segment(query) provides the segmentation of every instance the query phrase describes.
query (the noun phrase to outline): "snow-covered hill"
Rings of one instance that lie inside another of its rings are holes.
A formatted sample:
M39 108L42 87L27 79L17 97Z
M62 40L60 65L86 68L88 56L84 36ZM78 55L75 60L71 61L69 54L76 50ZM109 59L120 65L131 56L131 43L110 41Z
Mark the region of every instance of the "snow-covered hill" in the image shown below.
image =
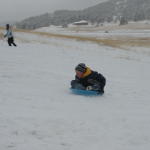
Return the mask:
M8 47L6 41L0 40L0 150L51 150L101 150L146 150L150 148L150 93L150 79L149 81L150 73L149 69L150 59L150 55L139 48L132 48L132 51L128 51L117 48L113 48L87 42L77 41L69 39L60 39L21 33L16 33L18 47ZM95 97L86 97L71 94L69 90L71 80L74 79L74 68L79 62L83 62L93 69L98 71L106 77L107 81L104 95Z

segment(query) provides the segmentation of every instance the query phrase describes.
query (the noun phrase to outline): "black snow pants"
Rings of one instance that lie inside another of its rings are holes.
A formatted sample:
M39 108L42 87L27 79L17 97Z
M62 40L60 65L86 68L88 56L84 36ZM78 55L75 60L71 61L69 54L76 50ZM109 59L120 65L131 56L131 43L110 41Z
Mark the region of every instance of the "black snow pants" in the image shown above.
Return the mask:
M8 44L10 47L13 43L14 46L18 46L14 43L14 38L12 37L10 38L8 38Z

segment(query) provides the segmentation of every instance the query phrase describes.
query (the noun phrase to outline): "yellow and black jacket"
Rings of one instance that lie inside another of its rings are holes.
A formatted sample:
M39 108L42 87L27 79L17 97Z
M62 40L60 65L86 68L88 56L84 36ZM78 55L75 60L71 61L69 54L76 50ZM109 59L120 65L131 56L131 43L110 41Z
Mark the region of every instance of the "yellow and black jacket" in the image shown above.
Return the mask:
M89 68L87 68L86 71L81 78L80 78L76 76L75 75L75 80L79 83L83 85L85 87L90 86L94 86L92 85L98 84L102 90L103 90L106 83L106 81L105 77L101 74L95 71L93 71Z

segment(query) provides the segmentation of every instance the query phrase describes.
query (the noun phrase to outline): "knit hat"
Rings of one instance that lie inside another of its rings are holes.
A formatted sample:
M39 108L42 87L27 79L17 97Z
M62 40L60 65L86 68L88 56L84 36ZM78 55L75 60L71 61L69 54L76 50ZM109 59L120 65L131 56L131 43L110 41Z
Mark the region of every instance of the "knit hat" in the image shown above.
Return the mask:
M85 64L83 63L78 64L75 68L75 70L81 72L85 73L87 68Z

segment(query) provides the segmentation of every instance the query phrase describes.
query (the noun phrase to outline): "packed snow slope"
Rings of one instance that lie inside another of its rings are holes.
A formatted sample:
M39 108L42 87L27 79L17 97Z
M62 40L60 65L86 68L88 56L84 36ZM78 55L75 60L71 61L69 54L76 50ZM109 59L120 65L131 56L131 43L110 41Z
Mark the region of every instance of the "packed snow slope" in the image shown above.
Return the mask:
M21 33L16 33L16 39L17 47L8 47L5 40L0 40L0 149L3 150L87 150L146 150L150 148L150 79L150 69L149 71L150 60L149 49L134 47L129 50L107 47L100 44L95 44L91 42L79 41L69 39L51 38L29 34ZM80 62L83 62L93 69L103 74L106 78L107 82L104 95L91 97L75 95L69 92L70 82L74 77L74 67Z

